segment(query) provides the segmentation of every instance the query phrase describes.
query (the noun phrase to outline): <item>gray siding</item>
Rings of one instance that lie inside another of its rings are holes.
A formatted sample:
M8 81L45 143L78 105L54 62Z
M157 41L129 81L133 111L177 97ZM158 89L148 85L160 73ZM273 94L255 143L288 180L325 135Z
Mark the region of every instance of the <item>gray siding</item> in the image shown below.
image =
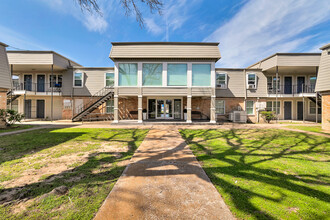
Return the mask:
M268 96L267 89L267 78L263 72L259 71L248 71L245 73L256 73L257 75L257 89L247 89L247 97L266 97Z
M221 89L217 88L216 91L216 96L219 97L244 97L245 95L245 80L244 71L242 70L226 70L216 69L216 72L219 73L227 73L227 89Z
M111 68L107 69L89 68L87 69L81 68L77 69L70 69L66 71L63 75L63 85L62 92L64 96L71 96L72 92L74 96L90 96L96 93L102 89L105 85L105 73L107 72L111 72L115 71ZM76 72L82 72L84 76L83 79L83 87L81 88L77 87L73 87L73 73Z
M278 66L318 66L320 62L320 55L278 55L277 60Z
M330 90L330 56L328 53L330 50L330 48L323 50L322 52L318 74L316 86L316 89L315 89L317 92L328 91Z
M26 53L8 52L8 57L10 65L11 64L36 64L49 64L49 65L53 64L53 55L50 53Z
M4 88L8 89L11 88L11 79L9 67L8 60L6 52L6 48L4 46L0 45L0 88Z
M168 88L160 87L145 87L141 89L143 90L142 91L143 95L154 96L186 96L187 94L187 88L172 88L166 87Z

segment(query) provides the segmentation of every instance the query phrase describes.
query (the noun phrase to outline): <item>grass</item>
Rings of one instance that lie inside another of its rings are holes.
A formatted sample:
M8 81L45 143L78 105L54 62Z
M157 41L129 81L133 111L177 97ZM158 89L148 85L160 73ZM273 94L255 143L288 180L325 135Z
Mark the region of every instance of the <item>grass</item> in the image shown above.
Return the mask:
M316 136L298 132L270 129L254 130L181 130L181 135L188 143L207 174L235 216L239 219L327 219L330 215L330 155L330 138Z
M68 128L64 129L47 129L32 131L20 134L0 137L0 195L10 195L9 199L0 199L0 218L7 219L51 219L55 218L66 219L91 219L97 211L123 171L128 161L146 136L148 130L120 129L89 129ZM68 193L60 196L50 193L54 188L65 185L69 188ZM35 175L36 180L30 177ZM24 182L25 178L30 181ZM19 185L22 180L23 184Z
M300 130L313 132L325 134L330 134L330 133L327 132L321 129L323 128L320 126L286 126L287 128L298 129Z
M15 131L20 130L31 128L34 126L32 125L12 125L12 126L5 128L0 128L0 133Z

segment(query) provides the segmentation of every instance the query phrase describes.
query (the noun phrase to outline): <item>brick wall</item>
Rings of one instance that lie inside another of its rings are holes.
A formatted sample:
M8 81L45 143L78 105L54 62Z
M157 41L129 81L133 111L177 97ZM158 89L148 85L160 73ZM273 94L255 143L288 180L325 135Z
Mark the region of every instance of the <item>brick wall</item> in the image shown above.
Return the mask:
M330 131L330 94L322 94L322 129L329 131Z
M0 88L0 109L6 109L7 107L7 90L1 90ZM5 127L5 123L1 121L0 122L0 128L1 128Z
M203 114L202 119L206 119L205 115L206 116L209 118L210 118L210 114L211 100L210 98L192 97L192 111L200 112ZM197 114L192 114L192 120L197 119L201 119L199 115Z
M137 115L138 109L138 97L136 96L137 97L119 98L118 102L119 118L120 120L131 119L137 120L138 118L138 113Z

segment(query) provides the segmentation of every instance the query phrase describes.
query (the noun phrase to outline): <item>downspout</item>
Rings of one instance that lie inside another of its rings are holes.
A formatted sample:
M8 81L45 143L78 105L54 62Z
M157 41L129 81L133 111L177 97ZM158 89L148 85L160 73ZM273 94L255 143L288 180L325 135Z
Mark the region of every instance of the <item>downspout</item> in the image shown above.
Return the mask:
M276 95L275 108L276 120L276 124L278 121L278 113L277 109L278 105L277 107L278 101L278 66L276 66L276 83L275 87L276 91Z
M53 79L53 63L51 66L51 121L53 121L53 86L54 88Z
M12 111L12 100L13 86L12 78L13 76L13 64L11 64L11 73L10 71L11 75L10 80L11 78L10 82L11 80L11 85L10 100L11 100L10 103L10 108Z

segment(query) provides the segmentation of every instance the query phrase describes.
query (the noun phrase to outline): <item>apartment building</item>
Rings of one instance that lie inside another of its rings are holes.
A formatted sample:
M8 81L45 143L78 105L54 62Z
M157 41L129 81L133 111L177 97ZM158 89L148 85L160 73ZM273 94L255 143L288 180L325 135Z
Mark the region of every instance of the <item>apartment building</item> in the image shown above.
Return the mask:
M11 78L9 68L8 60L6 52L6 49L7 45L1 42L0 43L0 109L5 109L7 105L7 92L10 90L11 86ZM2 127L4 126L4 122L1 122L0 120L0 127Z
M327 44L320 48L322 51L319 70L316 84L316 88L315 90L320 93L321 93L322 97L322 128L325 130L329 130L330 132L330 44Z
M113 43L109 57L114 63L114 67L84 67L71 60L51 51L8 51L8 57L13 77L13 88L7 105L24 113L27 118L54 119L69 119L74 121L87 120L111 120L114 124L124 120L134 120L139 123L146 121L180 121L190 123L194 121L203 121L213 123L220 121L227 121L232 111L244 111L248 121L255 122L262 121L259 115L260 111L265 110L276 111L279 120L302 120L317 121L321 120L321 98L315 91L315 87L321 53L277 53L246 68L239 69L229 68L216 68L215 64L221 59L218 43L158 42L126 42L122 43Z

